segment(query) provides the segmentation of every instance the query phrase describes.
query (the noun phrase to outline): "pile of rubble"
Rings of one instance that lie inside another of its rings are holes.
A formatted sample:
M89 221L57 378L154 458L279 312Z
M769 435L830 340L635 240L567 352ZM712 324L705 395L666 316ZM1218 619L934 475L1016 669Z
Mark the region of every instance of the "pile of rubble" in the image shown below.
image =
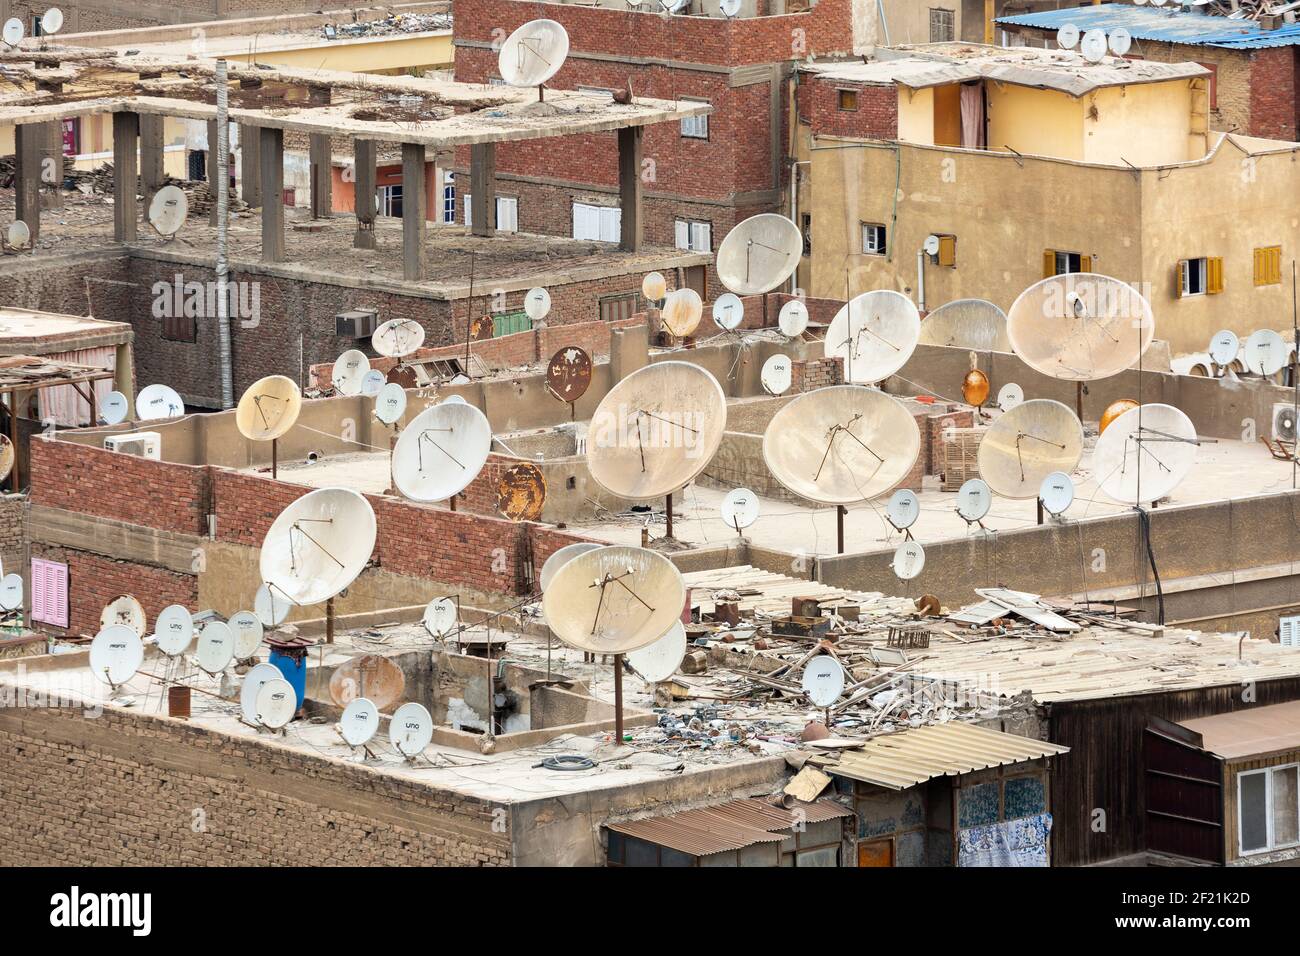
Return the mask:
M326 40L396 35L448 30L452 28L452 17L450 13L420 14L409 13L405 14L393 14L381 19L345 24L329 24L322 28L322 35Z

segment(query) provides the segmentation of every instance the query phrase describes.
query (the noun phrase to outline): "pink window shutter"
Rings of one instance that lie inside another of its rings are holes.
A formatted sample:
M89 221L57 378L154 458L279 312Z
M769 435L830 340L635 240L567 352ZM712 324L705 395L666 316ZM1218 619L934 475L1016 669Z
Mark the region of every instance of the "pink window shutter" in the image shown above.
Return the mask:
M31 570L32 592L32 620L64 628L68 627L68 565L33 557Z

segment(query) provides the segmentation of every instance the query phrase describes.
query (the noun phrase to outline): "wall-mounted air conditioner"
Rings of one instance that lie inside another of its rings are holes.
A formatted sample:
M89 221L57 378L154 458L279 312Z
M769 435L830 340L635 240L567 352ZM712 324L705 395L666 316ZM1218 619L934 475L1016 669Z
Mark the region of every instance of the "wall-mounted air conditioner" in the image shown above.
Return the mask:
M379 323L377 309L363 308L340 313L335 316L337 336L358 339L372 337Z
M106 436L104 440L104 449L120 453L134 455L154 460L160 460L161 438L160 433L148 431Z

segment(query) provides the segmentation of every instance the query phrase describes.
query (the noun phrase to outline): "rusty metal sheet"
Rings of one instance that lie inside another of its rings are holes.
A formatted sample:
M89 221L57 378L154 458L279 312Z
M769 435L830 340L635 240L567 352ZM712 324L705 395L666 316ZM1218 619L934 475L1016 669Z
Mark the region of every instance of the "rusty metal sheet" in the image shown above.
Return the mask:
M497 484L497 512L511 521L535 521L540 518L544 504L547 490L544 476L538 467L531 463L525 462L509 467L500 477Z
M590 386L592 375L592 359L586 351L576 346L567 346L557 351L550 359L546 375L546 382L549 389L558 399L570 403L575 402L584 395Z
M470 326L470 338L474 341L488 340L494 337L494 324L493 317L489 314L485 314L473 319Z
M397 364L386 374L386 382L399 384L403 389L412 389L420 386L413 366L403 364Z
M405 678L400 668L390 659L376 655L367 655L350 660L336 669L329 681L329 691L331 699L337 706L344 707L359 696L371 700L379 710L383 711L401 698L405 688Z

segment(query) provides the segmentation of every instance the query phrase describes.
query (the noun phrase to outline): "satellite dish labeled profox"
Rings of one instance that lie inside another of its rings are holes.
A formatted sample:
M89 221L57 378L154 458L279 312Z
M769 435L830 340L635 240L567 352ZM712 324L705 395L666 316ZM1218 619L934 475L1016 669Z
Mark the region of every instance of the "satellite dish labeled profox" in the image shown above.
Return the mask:
M820 707L830 707L841 697L845 686L845 671L840 662L830 655L822 654L811 659L805 666L801 680L801 688L812 704Z
M521 87L540 86L553 77L563 64L569 52L569 38L564 26L554 20L538 19L524 24L510 34L501 47L498 58L500 75L507 85Z
M1253 374L1268 376L1275 374L1285 366L1290 356L1290 347L1278 332L1268 329L1261 329L1252 333L1247 339L1242 351L1242 358L1247 370Z
M1069 475L1062 472L1053 472L1045 477L1041 484L1038 497L1046 511L1054 516L1058 516L1068 509L1074 498L1074 484Z
M140 420L158 420L176 417L184 415L184 403L178 393L169 386L162 384L151 384L140 391L136 398L136 417Z
M368 562L375 546L377 526L374 511L364 496L348 488L323 488L308 493L286 507L267 531L261 548L259 565L261 577L271 591L299 605L317 604L335 596L350 585Z
M431 502L452 499L471 483L486 463L492 441L492 431L488 420L478 408L467 403L446 401L427 408L412 420L402 432L393 450L392 467L394 486L406 497L416 501Z
M244 676L240 691L240 704L241 714L248 723L259 724L257 703L258 695L262 687L270 681L283 679L283 674L278 667L270 663L264 662L253 666Z
M94 676L106 683L114 686L123 684L136 674L143 662L144 656L144 647L140 636L127 625L114 624L100 630L92 641L89 653L89 665Z
M992 502L992 492L988 484L981 479L973 478L963 483L958 492L958 499L957 510L960 516L970 523L982 520L989 512Z
M219 675L233 661L236 642L234 633L226 623L213 620L205 623L200 631L196 647L195 660L200 669L211 675Z

